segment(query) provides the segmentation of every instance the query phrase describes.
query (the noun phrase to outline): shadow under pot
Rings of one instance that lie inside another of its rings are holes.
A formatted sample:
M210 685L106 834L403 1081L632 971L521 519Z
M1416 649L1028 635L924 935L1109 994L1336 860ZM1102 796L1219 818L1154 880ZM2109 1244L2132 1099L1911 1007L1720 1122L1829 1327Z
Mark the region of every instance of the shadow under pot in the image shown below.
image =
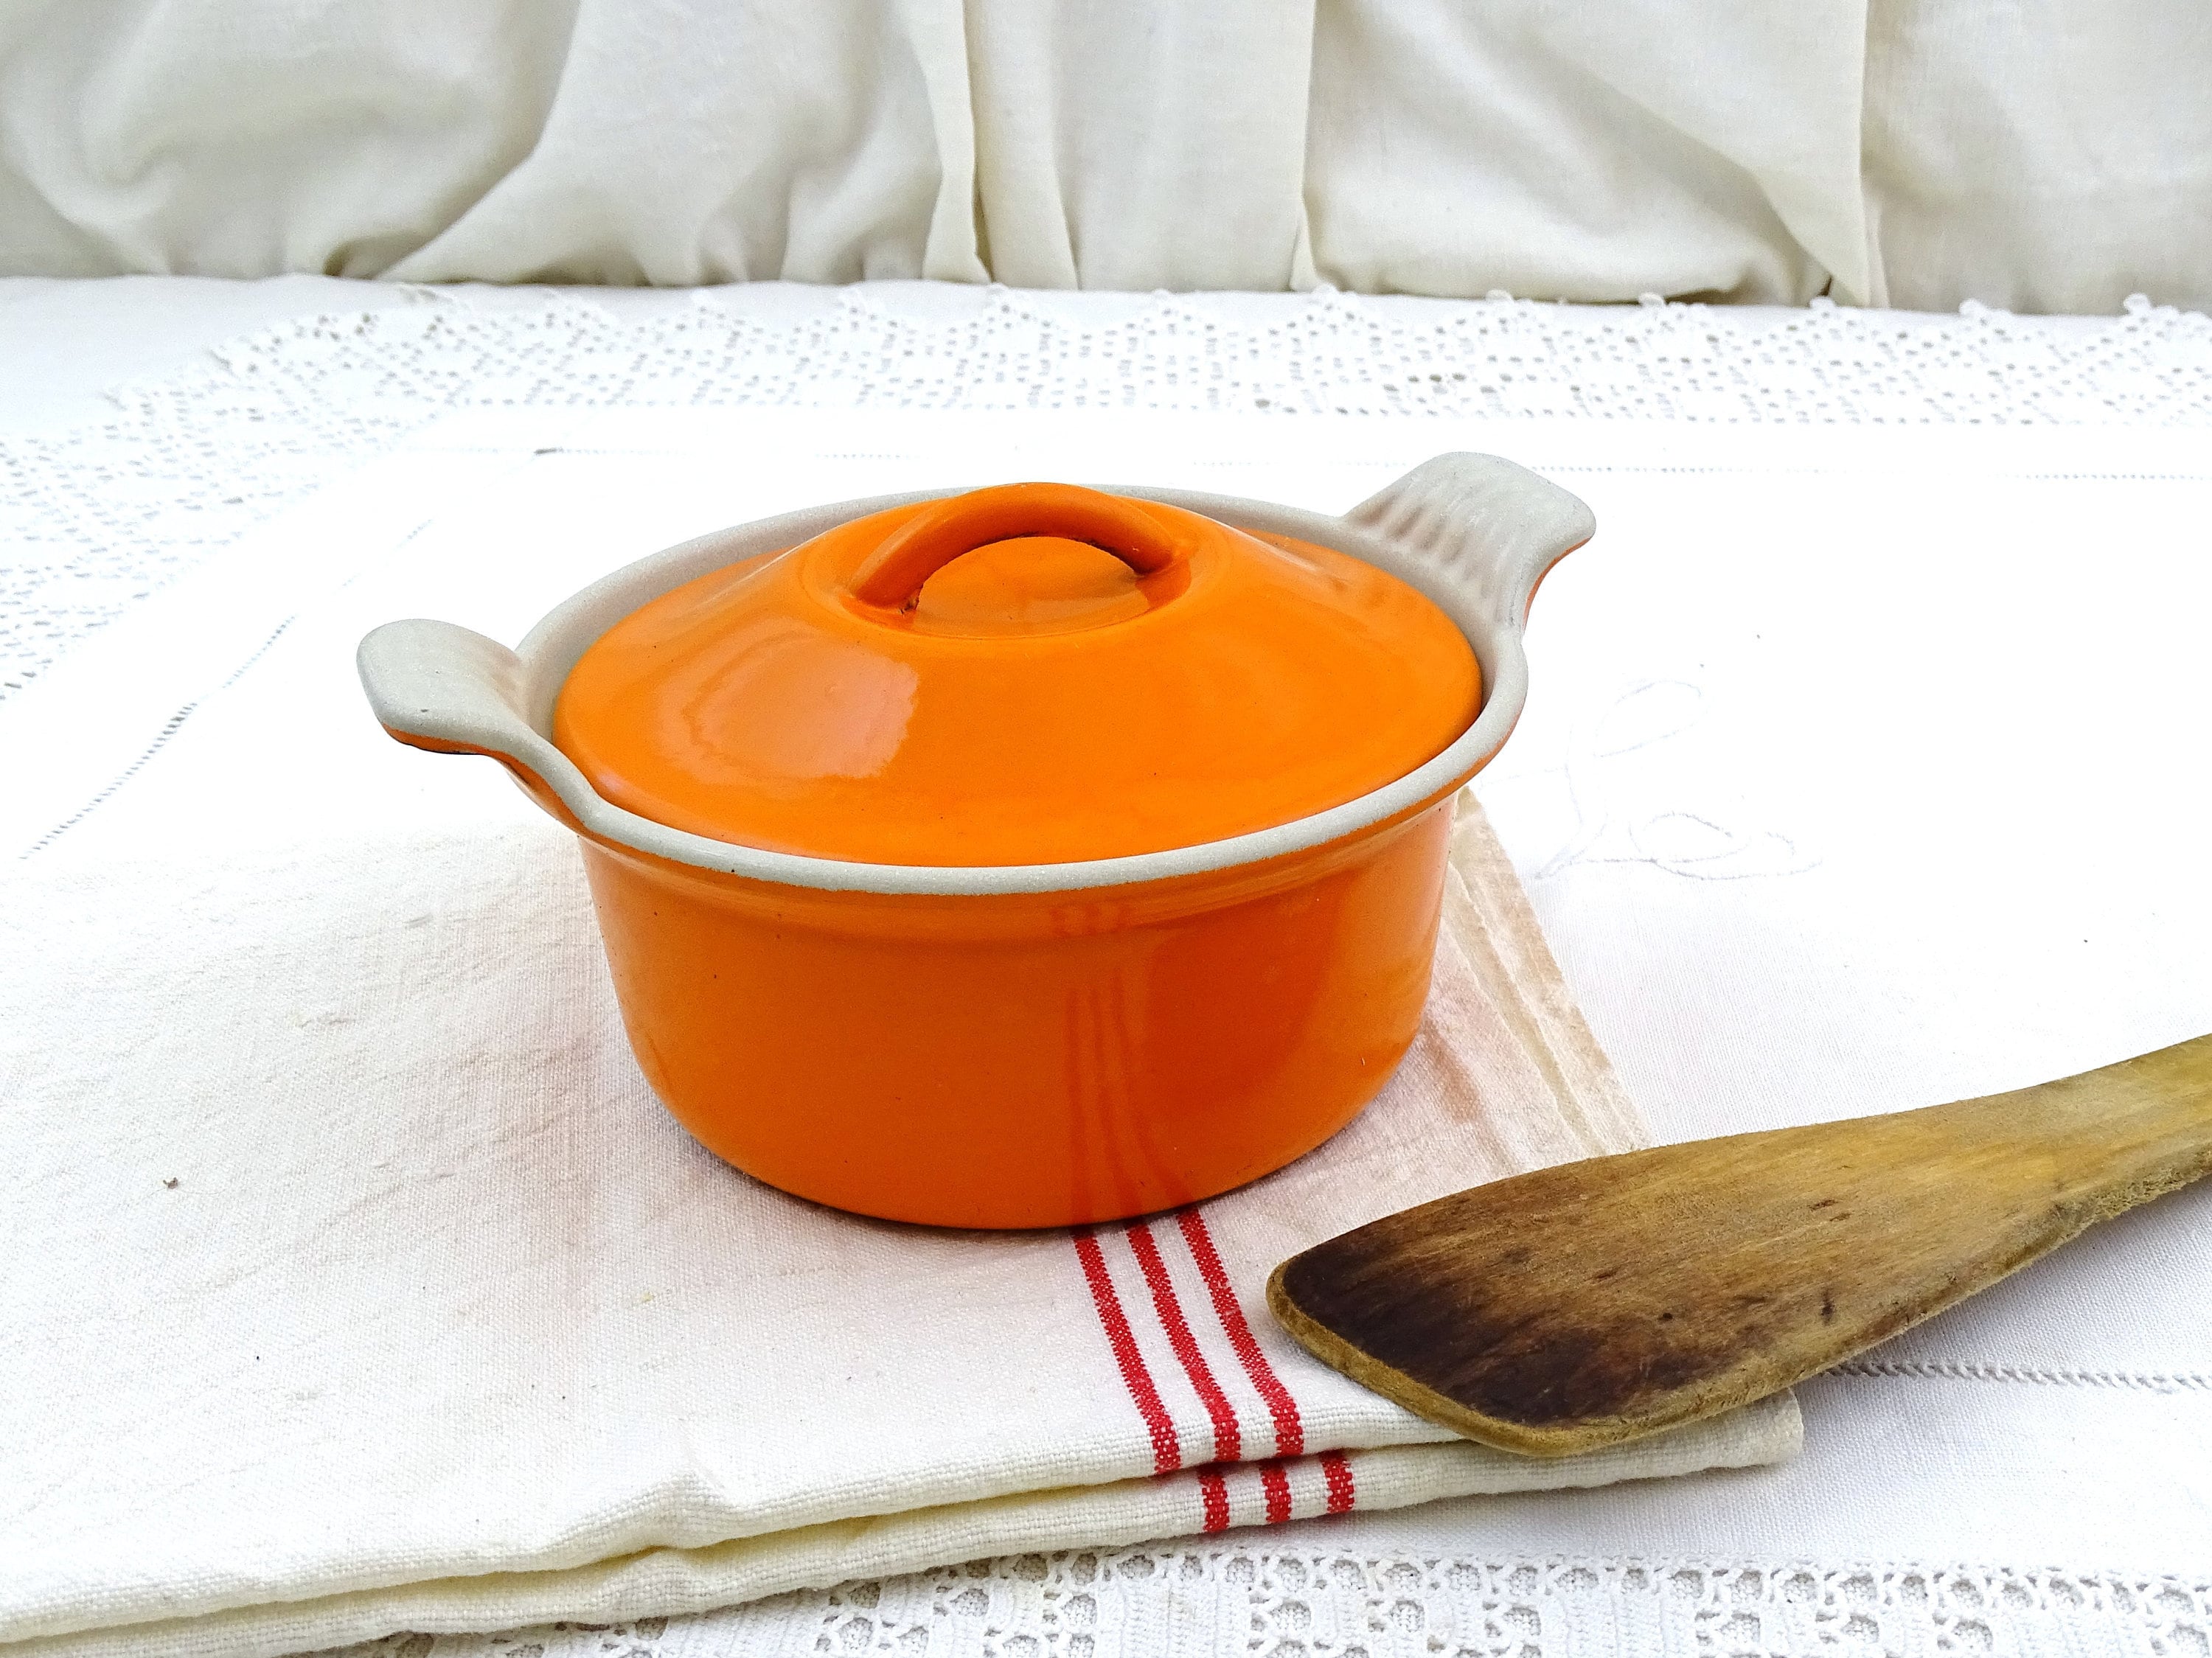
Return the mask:
M643 1074L675 1115L718 1156L785 1191L870 1216L960 1227L1048 1227L1133 1216L1197 1200L1255 1179L1322 1144L1376 1095L1412 1042L1425 999L1440 912L1453 794L1504 742L1526 694L1520 629L1542 574L1594 529L1581 501L1509 461L1465 453L1437 458L1340 519L1232 497L1037 484L842 503L718 532L620 569L555 609L515 650L442 622L392 622L362 641L359 671L380 721L402 743L500 758L538 803L579 835L624 1023Z

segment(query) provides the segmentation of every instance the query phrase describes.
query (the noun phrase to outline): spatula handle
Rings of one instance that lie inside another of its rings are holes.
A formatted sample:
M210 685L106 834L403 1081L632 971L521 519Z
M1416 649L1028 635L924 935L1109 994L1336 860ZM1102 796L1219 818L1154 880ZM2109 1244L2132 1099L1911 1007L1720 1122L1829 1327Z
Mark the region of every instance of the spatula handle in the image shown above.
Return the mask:
M2083 1224L2106 1218L2212 1172L2212 1034L2075 1076L1936 1109L1954 1113L1960 1127L1974 1121L1999 1145L2014 1145L2040 1139L2055 1154L2053 1202L2092 1208Z

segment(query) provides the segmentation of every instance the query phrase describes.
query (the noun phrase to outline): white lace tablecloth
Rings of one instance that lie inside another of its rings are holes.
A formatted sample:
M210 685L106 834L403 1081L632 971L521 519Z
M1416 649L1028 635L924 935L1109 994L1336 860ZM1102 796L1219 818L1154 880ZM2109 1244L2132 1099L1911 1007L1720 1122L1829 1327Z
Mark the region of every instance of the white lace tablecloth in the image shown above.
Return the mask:
M2105 320L1248 297L1035 296L896 285L847 293L768 288L696 295L421 291L316 281L251 284L0 282L0 696L29 711L96 661L102 627L211 560L256 544L312 580L314 525L387 514L391 538L488 532L518 509L605 513L611 564L716 522L714 471L772 452L801 499L813 475L893 489L945 481L947 465L1195 482L1336 507L1437 449L1493 448L1558 476L1597 507L1601 537L1553 576L1536 608L1529 715L1481 790L1590 1022L1662 1134L1679 1137L1918 1105L2059 1075L2212 1028L2212 873L2203 849L2212 712L2201 635L2212 606L2212 324L2144 304ZM1146 1549L997 1561L638 1626L393 1638L362 1650L396 1655L901 1652L963 1655L1929 1652L2203 1654L2212 1649L2212 1199L2190 1192L2124 1218L1980 1299L1803 1389L1808 1452L1793 1467L1335 1519ZM0 804L14 845L97 840L100 803L158 759L220 686L182 659L141 665L171 712L148 722L126 698L101 751L43 757L39 787ZM1334 459L1268 474L1267 434L1290 420L1333 434ZM380 496L379 465L402 452L451 479L438 501ZM611 503L593 486L613 455L655 489ZM512 638L531 616L456 617Z

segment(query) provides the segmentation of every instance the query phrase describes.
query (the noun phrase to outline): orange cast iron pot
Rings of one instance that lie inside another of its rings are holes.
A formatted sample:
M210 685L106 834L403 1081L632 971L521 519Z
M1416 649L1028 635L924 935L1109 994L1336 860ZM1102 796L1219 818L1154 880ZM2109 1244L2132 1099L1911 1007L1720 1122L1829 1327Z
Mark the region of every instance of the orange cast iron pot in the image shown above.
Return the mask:
M786 1191L872 1216L957 1226L1033 1227L1106 1220L1188 1203L1256 1178L1321 1144L1376 1094L1416 1033L1436 941L1453 793L1505 740L1526 694L1519 629L1542 573L1593 530L1579 501L1510 462L1457 454L1433 460L1340 519L1240 500L1146 489L1109 496L1047 486L842 503L708 536L615 573L549 614L516 651L441 622L388 623L362 641L359 667L377 718L399 740L438 751L491 754L580 839L618 1000L641 1071L678 1120L719 1156ZM1357 663L1293 618L1237 633L1273 599L1243 586L1251 536L1288 580L1344 589L1338 554L1382 572L1446 619L1449 652L1474 658L1459 691L1445 650L1387 592L1365 703ZM1278 689L1240 706L1220 694L1243 674Z

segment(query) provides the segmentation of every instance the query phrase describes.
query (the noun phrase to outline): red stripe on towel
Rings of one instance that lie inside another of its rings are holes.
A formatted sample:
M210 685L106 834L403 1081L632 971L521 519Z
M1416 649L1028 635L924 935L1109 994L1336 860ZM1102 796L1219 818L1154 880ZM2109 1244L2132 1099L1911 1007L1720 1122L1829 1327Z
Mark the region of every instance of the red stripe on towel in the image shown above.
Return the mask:
M1185 1209L1177 1215L1179 1226L1197 1266L1223 1329L1252 1384L1266 1403L1273 1423L1277 1456L1301 1455L1304 1448L1303 1425L1298 1408L1257 1343L1234 1292L1201 1213L1194 1209Z
M1349 1511L1354 1505L1356 1494L1353 1473L1342 1451L1330 1451L1322 1454L1320 1460L1327 1486L1327 1512L1334 1514Z
M1193 1335L1162 1256L1147 1224L1140 1223L1127 1232L1127 1239L1149 1288L1156 1311L1177 1357L1206 1410L1214 1433L1212 1461L1227 1464L1241 1458L1241 1432L1235 1413Z
M1125 1385L1146 1424L1155 1454L1156 1473L1165 1473L1181 1467L1182 1460L1178 1436L1132 1333L1095 1236L1087 1227L1074 1230L1073 1240L1096 1307Z
M1288 1472L1278 1463L1261 1464L1261 1472L1266 1503L1266 1518L1268 1524L1282 1524L1291 1518L1292 1500Z
M1224 1475L1218 1470L1208 1468L1200 1471L1198 1476L1203 1509L1203 1531L1212 1533L1225 1530L1230 1523L1229 1500Z

